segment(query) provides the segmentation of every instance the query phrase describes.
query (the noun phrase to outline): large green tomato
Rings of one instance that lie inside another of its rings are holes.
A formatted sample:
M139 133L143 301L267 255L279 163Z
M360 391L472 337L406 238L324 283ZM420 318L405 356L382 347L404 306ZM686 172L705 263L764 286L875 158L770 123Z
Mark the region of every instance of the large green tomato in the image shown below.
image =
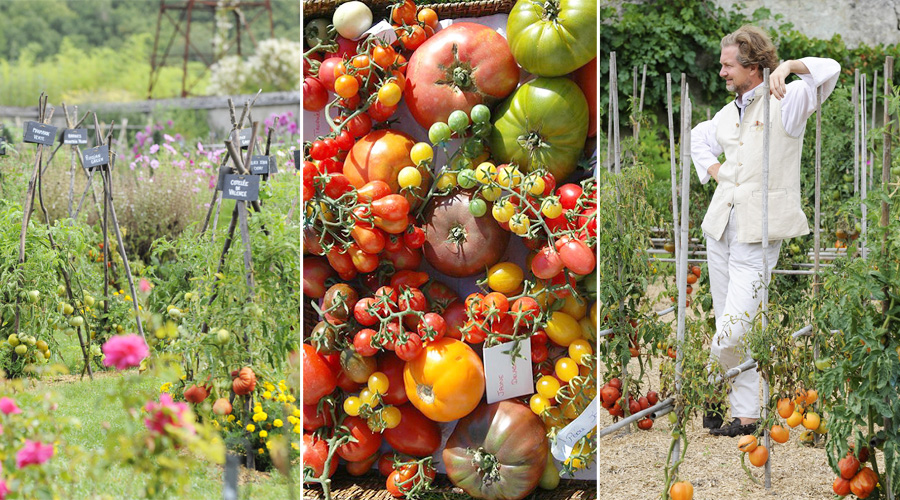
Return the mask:
M528 171L543 167L550 171L559 184L573 172L582 153L587 135L589 119L587 102L583 93L575 83L565 77L551 78L540 77L527 83L518 88L494 113L495 120L490 141L492 156L501 163L514 163Z
M541 76L560 76L571 72L584 65L596 57L597 27L597 0L518 0L509 15L507 24L508 42L512 53L518 63L528 72Z

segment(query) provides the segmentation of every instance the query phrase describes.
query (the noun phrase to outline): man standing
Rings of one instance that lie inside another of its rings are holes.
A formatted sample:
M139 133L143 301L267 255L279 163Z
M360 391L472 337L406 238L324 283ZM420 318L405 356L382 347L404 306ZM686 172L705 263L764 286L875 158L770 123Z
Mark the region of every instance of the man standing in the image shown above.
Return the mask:
M775 46L764 30L751 26L745 26L721 39L720 76L724 79L728 90L737 96L710 120L700 124L692 130L692 159L701 182L705 184L713 177L717 185L702 225L707 242L710 287L716 319L716 332L711 343L711 352L727 370L749 359L748 349L741 342L760 306L763 269L762 224L762 183L764 99L770 99L769 132L770 136L768 226L768 263L770 270L775 268L782 240L809 234L807 219L801 208L800 158L807 119L815 112L818 86L823 88L823 100L834 90L841 67L833 59L811 58L785 61L779 65ZM760 410L758 372L754 369L745 371L734 379L729 397L733 421L723 426L723 408L710 408L703 421L713 435L737 436L754 433ZM770 95L763 95L763 70L770 68ZM800 80L785 84L791 73L799 75ZM724 153L725 161L719 164L718 156Z

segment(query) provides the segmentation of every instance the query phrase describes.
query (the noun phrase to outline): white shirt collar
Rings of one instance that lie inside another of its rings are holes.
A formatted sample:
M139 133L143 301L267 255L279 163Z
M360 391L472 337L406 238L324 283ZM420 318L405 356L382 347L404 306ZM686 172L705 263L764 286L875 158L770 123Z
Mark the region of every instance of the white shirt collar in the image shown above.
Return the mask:
M763 83L760 83L759 85L741 95L736 97L735 102L739 109L743 110L753 102L756 98L759 90L763 87Z

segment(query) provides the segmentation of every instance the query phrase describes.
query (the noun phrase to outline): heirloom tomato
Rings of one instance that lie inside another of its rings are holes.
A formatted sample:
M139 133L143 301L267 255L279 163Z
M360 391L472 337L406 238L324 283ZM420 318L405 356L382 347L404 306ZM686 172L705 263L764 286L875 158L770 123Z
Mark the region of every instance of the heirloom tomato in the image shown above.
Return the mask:
M314 435L304 433L302 445L302 460L303 466L313 468L313 477L321 477L325 469L325 463L328 457L329 448L327 441L318 438ZM331 477L337 469L338 461L337 457L332 457L329 468L328 477Z
M480 405L476 410L460 421L448 440L442 455L449 479L473 497L493 500L522 499L537 487L543 475L549 454L549 446L544 425L540 418L527 407L511 400L506 400L497 403Z
M337 380L326 362L313 346L304 343L302 356L303 376L303 404L317 404L321 398L331 393L337 386Z
M338 447L337 454L342 458L348 461L358 461L363 460L371 456L378 451L382 441L382 435L370 430L365 420L356 416L348 416L343 421L341 425L348 428L350 435L356 438L357 442L349 442Z
M398 174L403 168L409 166L415 166L410 158L410 152L415 144L414 140L405 133L391 130L384 129L374 131L359 139L351 149L344 163L343 173L354 187L361 188L370 181L378 180L386 182L393 193L399 192ZM423 168L419 170L425 180L420 187L414 190L421 196L425 194L423 187L430 185L430 170ZM409 205L418 206L411 199Z
M401 415L400 424L393 428L383 431L383 437L397 452L417 457L431 456L441 445L441 429L437 423L427 418L410 403L398 406Z
M451 112L462 109L467 115L476 104L491 105L509 95L519 83L519 69L505 39L491 28L479 24L460 22L443 29L422 44L410 58L406 75L408 79L404 95L412 115L421 126L427 129L437 122L447 122Z
M422 354L407 363L404 369L404 384L407 396L412 404L430 419L439 422L447 422L458 419L468 414L476 408L484 393L485 386L484 369L480 358L468 345L455 339L445 338L426 345Z
M405 362L397 357L394 353L388 352L382 352L378 357L378 362L377 367L379 372L383 373L387 376L389 383L387 391L382 396L383 401L387 404L394 405L401 405L409 401L404 385L403 370L404 372Z
M588 108L586 98L578 86L567 78L547 78L541 77L522 85L493 113L494 125L490 139L490 146L493 157L502 163L515 163L529 171L541 168L549 170L557 180L563 180L573 172L584 148L588 127Z
M584 65L596 56L597 18L597 2L593 0L548 0L539 2L531 0L518 0L510 12L507 22L509 46L516 60L526 71L539 76L560 76L571 72Z

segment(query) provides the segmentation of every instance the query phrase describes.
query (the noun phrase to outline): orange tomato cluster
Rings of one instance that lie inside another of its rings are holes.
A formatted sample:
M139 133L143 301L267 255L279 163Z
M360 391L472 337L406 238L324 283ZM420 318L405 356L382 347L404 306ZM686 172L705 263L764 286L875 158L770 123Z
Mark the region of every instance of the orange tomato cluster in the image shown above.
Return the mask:
M878 476L876 472L867 466L860 468L869 458L869 451L867 447L862 447L858 455L854 454L852 447L846 456L838 462L839 476L833 481L833 492L837 495L843 497L851 493L862 499L868 498L874 490L878 482Z

